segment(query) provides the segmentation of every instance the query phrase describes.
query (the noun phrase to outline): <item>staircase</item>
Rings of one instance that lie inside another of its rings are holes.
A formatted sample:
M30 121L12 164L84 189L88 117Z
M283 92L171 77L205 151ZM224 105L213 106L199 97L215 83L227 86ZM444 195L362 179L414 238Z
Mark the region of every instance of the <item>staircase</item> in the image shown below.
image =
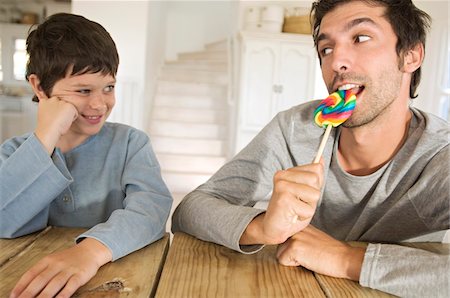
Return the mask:
M227 86L228 82L227 65L227 49L226 42L218 42L206 45L204 51L178 54L178 60L165 63L158 79L155 98L153 102L152 115L149 131L151 137L152 145L161 166L163 178L174 197L174 209L184 195L191 191L204 182L225 163L225 145L227 134L226 122L227 118Z

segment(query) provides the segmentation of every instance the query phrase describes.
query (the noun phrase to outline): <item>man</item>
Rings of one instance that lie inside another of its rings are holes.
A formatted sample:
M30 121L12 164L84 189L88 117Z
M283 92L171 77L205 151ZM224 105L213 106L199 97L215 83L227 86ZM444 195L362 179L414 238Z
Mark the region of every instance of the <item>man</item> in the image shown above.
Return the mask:
M356 107L351 117L331 135L320 164L311 164L324 131L313 123L313 112L319 102L307 103L278 114L247 147L203 185L185 197L173 215L173 231L184 231L204 240L215 242L245 253L254 253L265 244L280 244L277 255L280 264L292 266L302 266L319 273L359 281L361 285L403 296L449 296L448 275L450 268L448 256L386 243L393 243L408 240L422 236L421 240L441 241L449 227L449 126L445 121L409 106L420 80L420 67L424 57L425 37L430 17L414 6L410 0L319 0L313 4L314 24L314 38L321 63L323 77L330 93L338 89L353 89L357 97ZM267 210L251 208L272 192ZM340 241L369 241L367 248L354 248Z

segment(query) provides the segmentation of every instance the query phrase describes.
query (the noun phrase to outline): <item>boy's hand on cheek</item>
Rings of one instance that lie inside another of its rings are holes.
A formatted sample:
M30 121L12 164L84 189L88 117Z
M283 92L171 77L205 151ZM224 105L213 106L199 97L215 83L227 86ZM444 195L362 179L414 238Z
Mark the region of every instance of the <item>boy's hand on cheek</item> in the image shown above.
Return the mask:
M51 154L61 136L65 134L69 129L78 116L78 111L74 105L64 100L63 97L54 96L50 98L40 98L38 106L38 121L35 133L38 138L47 150L48 153Z
M95 239L87 238L80 243L68 249L48 255L27 271L20 279L11 293L10 298L17 297L34 297L39 295L39 297L69 297L79 288L90 280L96 273L100 267L112 259L111 251Z

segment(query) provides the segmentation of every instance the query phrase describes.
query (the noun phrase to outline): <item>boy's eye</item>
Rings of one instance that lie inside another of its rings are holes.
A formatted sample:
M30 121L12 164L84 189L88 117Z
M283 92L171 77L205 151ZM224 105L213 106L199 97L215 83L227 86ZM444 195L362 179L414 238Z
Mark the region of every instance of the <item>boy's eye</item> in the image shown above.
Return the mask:
M113 85L108 85L110 86L105 87L104 91L107 92L112 92L114 90L115 86Z
M81 89L77 91L78 93L85 94L89 94L90 93L90 89Z
M359 43L361 43L367 41L371 39L369 36L365 35L358 35L357 37L356 35L355 41Z

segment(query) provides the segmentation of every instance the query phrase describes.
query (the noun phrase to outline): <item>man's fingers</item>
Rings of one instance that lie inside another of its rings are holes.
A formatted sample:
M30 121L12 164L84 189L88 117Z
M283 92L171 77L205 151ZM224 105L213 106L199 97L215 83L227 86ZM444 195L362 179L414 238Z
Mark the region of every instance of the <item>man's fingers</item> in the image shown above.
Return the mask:
M304 184L312 186L316 188L320 189L323 183L323 166L320 164L313 164L309 165L304 166L291 168L287 170L281 170L276 172L274 176L274 183L281 181L286 181L293 182L299 184Z

